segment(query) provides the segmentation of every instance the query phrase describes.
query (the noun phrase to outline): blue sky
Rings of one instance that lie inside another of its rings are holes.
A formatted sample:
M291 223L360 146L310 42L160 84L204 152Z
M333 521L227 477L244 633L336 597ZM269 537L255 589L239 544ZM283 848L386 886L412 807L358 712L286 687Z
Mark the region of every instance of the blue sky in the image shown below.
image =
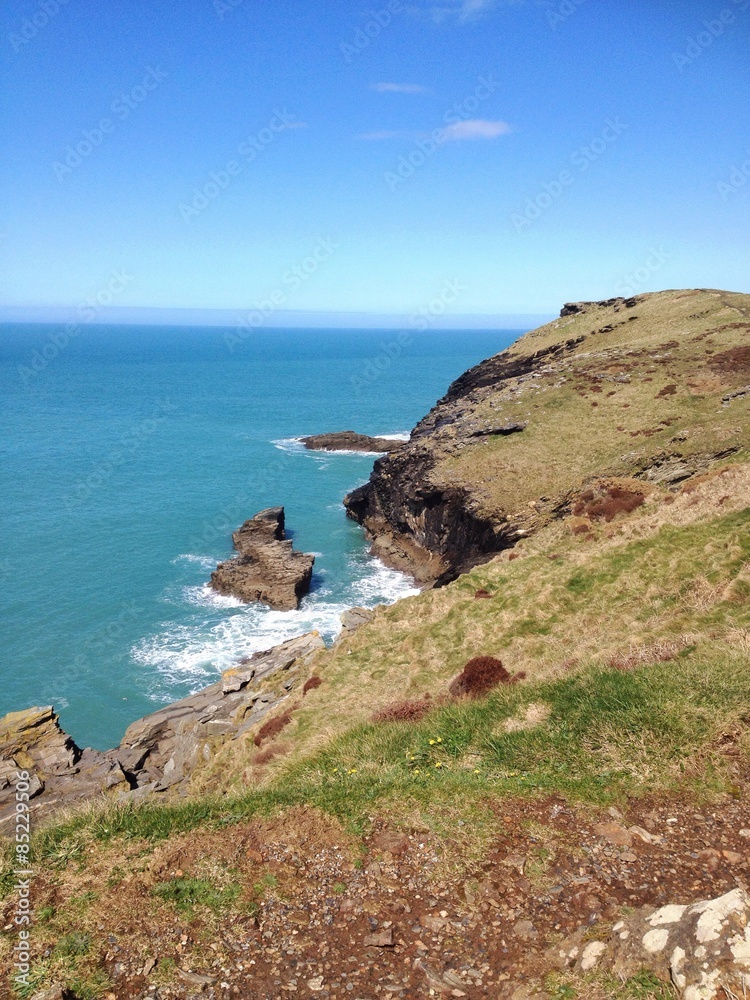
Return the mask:
M750 290L750 0L549 0L374 0L370 3L239 0L107 0L19 0L2 8L3 82L0 238L1 307L103 306L260 311L266 322L291 312L414 315L422 311L477 317L556 312L564 301L693 285Z

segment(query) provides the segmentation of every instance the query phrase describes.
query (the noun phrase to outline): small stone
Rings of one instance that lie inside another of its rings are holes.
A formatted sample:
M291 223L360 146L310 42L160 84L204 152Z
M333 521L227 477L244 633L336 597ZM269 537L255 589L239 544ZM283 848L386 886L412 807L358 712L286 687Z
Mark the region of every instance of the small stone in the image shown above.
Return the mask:
M596 835L605 839L611 844L615 846L624 846L629 847L632 843L632 834L624 827L615 823L602 823L594 826L593 830Z
M653 843L658 839L642 827L635 825L628 828L628 832L645 843Z
M394 947L393 927L388 928L384 928L373 933L366 935L363 942L365 947Z
M176 973L183 981L192 985L199 986L210 985L216 982L216 977L194 973L177 967Z
M731 864L739 864L742 860L742 855L736 852L729 850L723 850L722 853L725 859Z
M514 926L513 931L516 936L522 939L528 939L537 937L538 933L532 922L528 920L520 920Z

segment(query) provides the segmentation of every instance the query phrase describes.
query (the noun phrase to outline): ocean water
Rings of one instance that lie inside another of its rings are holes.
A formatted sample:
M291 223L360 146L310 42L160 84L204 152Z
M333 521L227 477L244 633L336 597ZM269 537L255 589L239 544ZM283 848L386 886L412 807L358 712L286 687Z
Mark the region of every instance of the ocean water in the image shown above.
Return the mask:
M214 681L237 658L316 627L329 642L338 632L340 614L349 606L388 603L415 591L411 580L370 558L361 529L345 517L341 498L370 476L374 455L308 453L296 439L310 433L350 429L372 434L404 436L463 370L509 345L522 331L397 333L392 331L266 330L238 341L231 331L215 329L84 326L66 345L62 326L0 325L0 606L1 612L0 715L34 705L55 704L64 727L78 743L103 749L117 744L129 722ZM232 554L231 531L263 507L284 504L288 530L298 549L317 554L312 591L297 612L278 612L216 595L205 586L216 563Z

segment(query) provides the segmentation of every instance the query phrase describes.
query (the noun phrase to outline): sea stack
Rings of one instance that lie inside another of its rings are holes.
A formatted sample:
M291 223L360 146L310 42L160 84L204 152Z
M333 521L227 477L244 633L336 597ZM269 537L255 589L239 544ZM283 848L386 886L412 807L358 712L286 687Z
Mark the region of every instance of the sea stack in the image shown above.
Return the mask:
M233 534L233 544L239 555L219 564L211 576L210 585L217 592L235 597L246 602L261 602L276 610L294 610L298 608L302 597L309 591L314 561L314 555L293 551L292 541L285 538L285 507L274 507L263 510L247 521Z

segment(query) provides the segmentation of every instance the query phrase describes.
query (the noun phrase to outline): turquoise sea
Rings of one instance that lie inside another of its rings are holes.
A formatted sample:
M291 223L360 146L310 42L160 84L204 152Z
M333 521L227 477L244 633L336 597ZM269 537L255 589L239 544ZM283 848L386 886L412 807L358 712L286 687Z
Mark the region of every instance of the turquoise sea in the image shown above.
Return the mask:
M55 704L64 727L78 743L103 749L116 744L130 722L215 680L237 658L314 627L332 640L345 607L390 602L413 591L412 581L371 559L361 529L345 517L341 498L369 477L374 455L307 453L295 439L305 434L345 429L404 436L465 369L509 345L521 332L259 330L238 343L234 331L206 328L84 326L66 345L63 326L0 325L0 604L1 610L0 715L34 705ZM283 503L296 548L316 554L313 590L298 612L275 612L215 595L205 585L217 562L231 554L231 531L261 508Z

